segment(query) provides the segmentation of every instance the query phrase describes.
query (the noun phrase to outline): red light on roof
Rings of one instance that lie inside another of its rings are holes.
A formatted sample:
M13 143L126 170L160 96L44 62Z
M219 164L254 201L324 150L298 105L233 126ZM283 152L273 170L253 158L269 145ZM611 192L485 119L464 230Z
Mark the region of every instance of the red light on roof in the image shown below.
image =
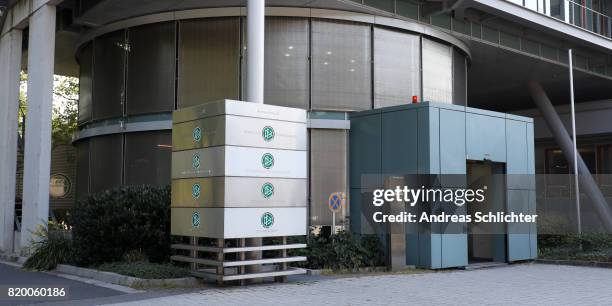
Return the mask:
M412 102L413 104L418 103L418 96L414 95L413 97L412 95Z

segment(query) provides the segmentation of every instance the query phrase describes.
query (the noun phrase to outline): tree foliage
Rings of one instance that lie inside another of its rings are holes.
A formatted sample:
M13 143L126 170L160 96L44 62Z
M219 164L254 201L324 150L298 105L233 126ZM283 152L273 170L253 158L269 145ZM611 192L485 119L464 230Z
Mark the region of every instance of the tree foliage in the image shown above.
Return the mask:
M79 87L78 78L55 75L54 78L53 101L52 116L52 140L54 144L65 143L70 143L73 135L77 129L78 109ZM27 118L27 74L21 71L20 80L19 111L19 128L20 144L22 144L25 136L24 129L24 119Z

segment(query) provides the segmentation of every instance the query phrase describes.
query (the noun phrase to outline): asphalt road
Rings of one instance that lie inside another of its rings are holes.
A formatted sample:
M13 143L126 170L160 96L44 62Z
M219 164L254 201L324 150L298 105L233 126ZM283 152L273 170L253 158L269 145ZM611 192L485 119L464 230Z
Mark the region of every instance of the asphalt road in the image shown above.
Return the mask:
M68 298L63 300L38 300L26 298L9 300L6 298L0 297L0 306L11 305L23 305L50 302L53 301L58 302L65 302L77 300L117 296L126 294L126 293L110 289L49 274L40 272L28 272L16 267L0 263L0 288L6 291L6 286L15 287L61 287L68 288ZM0 293L0 296L6 296L4 293Z

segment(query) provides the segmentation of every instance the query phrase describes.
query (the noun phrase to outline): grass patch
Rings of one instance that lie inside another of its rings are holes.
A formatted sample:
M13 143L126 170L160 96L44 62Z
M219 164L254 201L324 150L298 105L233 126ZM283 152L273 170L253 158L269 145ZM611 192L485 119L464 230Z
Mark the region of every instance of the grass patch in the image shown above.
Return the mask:
M190 275L188 269L169 264L162 264L140 261L138 262L120 262L106 263L98 266L96 269L102 271L111 272L123 275L146 279L169 279L186 277Z

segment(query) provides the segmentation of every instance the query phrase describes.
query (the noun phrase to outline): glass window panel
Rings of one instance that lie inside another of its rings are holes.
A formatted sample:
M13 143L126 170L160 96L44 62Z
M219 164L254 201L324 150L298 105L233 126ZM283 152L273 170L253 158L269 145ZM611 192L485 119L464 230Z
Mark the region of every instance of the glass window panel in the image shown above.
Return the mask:
M520 46L521 42L520 41L520 37L519 37L515 35L503 32L500 31L500 43L501 45L515 49L520 50Z
M466 105L467 77L466 57L461 52L454 48L453 55L453 104L460 105Z
M358 24L347 22L337 22L318 20L312 21L312 110L337 110L342 111L365 110L371 108L371 33L369 25Z
M418 5L413 2L414 1L408 0L396 0L396 6L397 14L403 16L416 20L418 20Z
M539 55L539 43L526 39L522 39L522 51L535 55Z
M136 27L129 30L129 43L127 91L126 111L128 115L168 111L172 111L174 107L175 69L175 22L168 22Z
M159 186L164 186L170 183L171 154L172 146L171 131L158 131L152 132L130 133L125 136L126 155L125 160L125 185L138 185L143 184Z
M310 207L311 225L315 226L320 225L332 225L332 214L328 207L329 195L334 192L347 192L347 133L343 130L311 129L311 163L310 184L311 200ZM344 210L336 214L336 224L340 226L342 220L349 214L348 200Z
M440 15L435 15L431 17L431 23L432 25L447 29L451 29L451 16L446 14L442 14Z
M180 30L179 71L179 87L178 108L187 107L221 99L237 99L239 95L239 51L240 46L239 39L239 18L213 18L182 21L179 26Z
M421 86L420 79L420 36L406 33L379 28L374 28L374 75L375 85L374 107L376 108L411 103L412 95L421 96L420 90Z
M125 31L121 30L107 34L95 39L94 44L94 77L93 100L93 116L95 120L112 118L122 116L123 112L122 98L124 91L125 54L128 47L125 40Z
M394 0L365 0L364 3L366 5L379 9L390 12L394 12L395 11L394 4Z
M547 45L541 44L541 56L548 59L557 61L557 49L553 47Z
M450 46L427 39L423 39L423 52L422 56L423 66L423 101L447 103L451 103L453 97L452 94L452 55Z
M87 139L77 142L76 145L76 174L75 189L77 201L84 198L89 194L89 181L90 165L89 161L90 149L90 141Z
M92 43L89 43L80 50L78 57L80 70L79 75L79 91L78 114L78 123L81 124L92 120L92 96L93 82L92 78L93 68L93 52Z
M471 35L470 22L466 20L453 19L453 30L459 33L465 34L466 35Z
M482 25L477 23L473 23L472 21L471 32L472 37L479 38L483 37L482 36Z
M267 104L308 109L309 99L309 30L307 19L275 17L268 17L266 21L265 50L265 103Z
M500 39L499 35L500 35L498 30L483 26L482 29L482 38L487 41L498 44Z
M116 187L121 185L122 180L123 158L123 135L119 134L110 135L91 138L90 169L90 192L93 193L99 192Z

